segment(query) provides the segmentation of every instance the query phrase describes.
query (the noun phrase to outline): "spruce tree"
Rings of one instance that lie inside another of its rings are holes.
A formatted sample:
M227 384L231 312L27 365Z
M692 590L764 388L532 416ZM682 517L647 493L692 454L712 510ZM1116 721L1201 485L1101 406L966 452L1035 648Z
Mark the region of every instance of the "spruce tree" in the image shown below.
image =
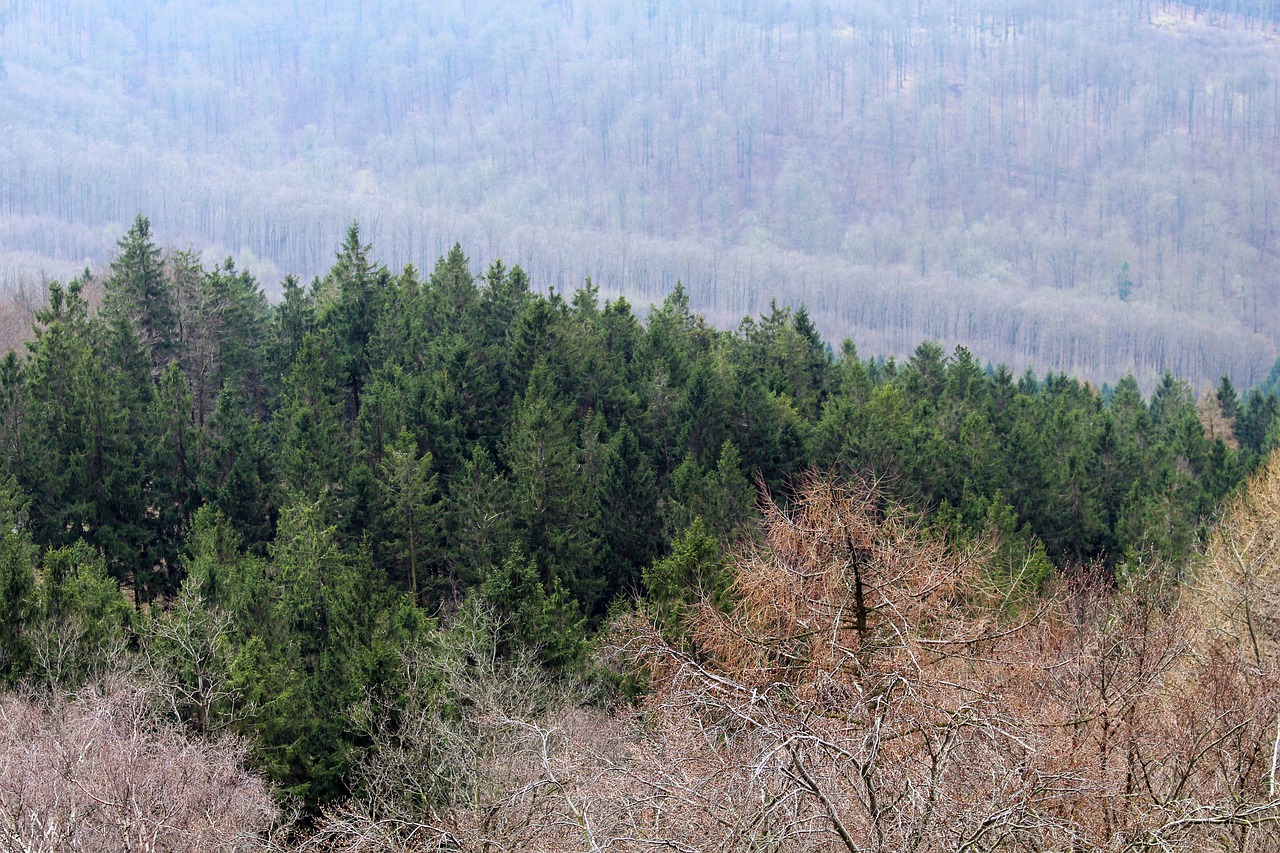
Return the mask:
M335 351L341 351L330 332L323 331L306 337L283 391L283 400L273 419L272 426L275 433L278 470L285 488L316 499L323 495L335 497L353 460L351 442L343 424L342 392L334 378Z
M324 303L318 318L320 328L329 332L332 337L334 358L345 396L344 417L349 421L354 420L360 406L363 389L371 367L368 347L377 326L382 303L390 286L390 276L386 269L377 267L369 257L372 246L361 242L359 225L353 222L323 285Z
M587 649L585 637L586 620L582 617L577 602L556 578L552 581L549 589L544 587L535 564L517 546L499 566L495 566L488 572L480 589L481 597L498 615L497 649L499 653L510 656L520 648L533 652L540 662L552 669L565 669L581 663Z
M12 684L27 674L31 662L30 635L38 612L37 590L34 570L37 564L37 549L26 526L26 508L14 482L0 484L0 686Z
M437 494L437 477L432 471L432 457L430 453L419 456L417 442L406 428L389 448L377 472L382 504L381 546L389 546L397 571L392 573L395 578L403 577L414 600L419 601L424 579L423 571L434 562L437 555L439 530Z
M477 444L457 475L449 481L445 512L447 521L446 558L449 569L449 583L454 592L478 584L490 568L500 564L515 543L515 528L510 485L497 469L490 454L481 444Z
M215 409L200 437L198 470L197 474L200 495L209 504L219 510L244 540L257 550L261 550L270 537L277 505L276 474L279 457L269 445L267 428L257 418L245 412L242 394L228 386L219 396Z
M602 586L595 570L596 547L591 534L594 527L586 501L586 485L578 458L578 448L569 427L568 412L555 396L547 369L539 364L517 409L503 447L503 459L511 473L511 511L515 529L530 554L550 578L559 578L572 593L590 609L598 603Z
M178 311L174 293L164 274L160 251L153 242L148 218L138 215L129 231L118 243L119 252L111 265L111 274L104 283L104 312L108 317L127 319L134 327L141 347L148 355L153 372L158 373L161 367L175 357L178 334Z
M20 486L32 497L32 530L42 543L67 544L84 537L103 553L114 577L132 580L138 604L145 600L148 565L143 565L149 537L145 524L143 492L145 468L139 442L144 438L143 420L150 387L145 370L129 357L137 351L132 326L117 319L109 330L89 316L79 280L65 288L51 286L49 305L37 315L36 337L30 344L27 420L17 471ZM108 364L103 354L109 349L121 360Z
M176 591L177 579L171 576L176 567L179 551L192 515L198 503L198 435L193 419L193 399L183 374L176 363L170 365L162 375L147 414L146 427L151 440L148 447L146 490L147 517L152 530L148 563L166 571L169 592Z
M638 591L641 571L660 551L662 544L655 480L649 463L642 453L634 433L624 424L611 438L605 450L601 475L595 491L600 523L600 570L602 574L601 602L606 603L621 595L633 595Z
M282 284L282 300L272 309L270 334L269 359L271 386L276 389L289 374L306 335L313 330L315 321L314 312L314 299L301 286L295 275L287 275Z

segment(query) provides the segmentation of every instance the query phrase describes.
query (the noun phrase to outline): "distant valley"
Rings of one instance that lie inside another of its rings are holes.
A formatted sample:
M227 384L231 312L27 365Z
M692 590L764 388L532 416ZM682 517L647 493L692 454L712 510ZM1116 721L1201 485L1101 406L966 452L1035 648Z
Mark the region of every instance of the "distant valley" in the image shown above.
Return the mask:
M136 213L149 216L161 245L233 256L274 294L286 272L308 278L329 268L347 225L358 220L381 262L427 269L457 241L481 264L497 258L528 269L535 287L572 291L589 275L606 295L623 295L643 310L684 280L695 308L726 328L779 304L804 304L827 340L851 337L862 352L905 356L923 339L967 346L985 362L1067 372L1102 384L1132 373L1149 389L1167 369L1201 387L1229 373L1241 388L1263 381L1277 356L1280 291L1276 273L1280 132L1280 43L1269 4L1217 4L1217 10L1147 2L733 2L441 2L218 2L194 8L158 0L7 0L0 12L0 279L11 289L107 263Z

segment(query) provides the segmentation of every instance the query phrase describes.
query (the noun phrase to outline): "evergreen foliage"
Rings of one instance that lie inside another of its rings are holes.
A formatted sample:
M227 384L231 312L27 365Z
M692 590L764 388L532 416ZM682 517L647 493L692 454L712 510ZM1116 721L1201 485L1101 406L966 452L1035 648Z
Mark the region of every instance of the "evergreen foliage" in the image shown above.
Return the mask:
M522 271L496 262L480 277L457 246L424 278L411 267L394 276L376 265L353 224L329 274L308 292L290 278L280 304L268 306L256 281L229 261L206 273L192 252L161 259L141 218L123 241L101 314L84 297L85 280L53 285L25 355L10 353L0 370L0 681L75 682L126 645L146 647L169 689L173 712L198 732L229 730L249 737L256 766L313 809L351 792L364 740L350 714L365 701L397 706L405 677L397 662L432 635L434 614L481 607L492 617L497 655L526 655L550 672L584 671L590 633L638 597L670 632L702 597L729 606L725 551L753 537L757 485L775 489L811 466L854 472L955 540L997 539L990 578L1013 603L1058 577L1100 572L1130 578L1149 559L1183 562L1198 549L1215 511L1275 444L1278 403L1269 392L1239 395L1226 377L1200 407L1187 384L1167 374L1148 400L1128 377L1107 395L1072 377L982 369L973 353L925 341L904 364L862 358L852 343L826 347L804 309L778 306L726 333L694 314L680 285L642 321L624 300L604 302L590 281L569 298L536 291Z

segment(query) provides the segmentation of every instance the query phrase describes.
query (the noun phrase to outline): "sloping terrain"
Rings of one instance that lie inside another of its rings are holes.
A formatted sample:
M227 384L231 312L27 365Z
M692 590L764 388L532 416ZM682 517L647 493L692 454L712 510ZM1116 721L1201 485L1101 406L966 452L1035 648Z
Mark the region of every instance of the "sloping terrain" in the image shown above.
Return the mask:
M827 338L853 337L865 352L906 354L925 336L968 346L986 361L1069 371L1101 382L1134 372L1146 388L1167 368L1199 384L1229 372L1240 386L1262 380L1274 359L1280 295L1274 275L1280 94L1278 38L1262 7L1213 13L1137 0L1035 3L722 2L449 2L211 3L7 0L0 12L0 277L63 276L110 258L116 238L139 211L150 217L162 244L233 255L274 291L282 274L323 272L349 222L358 219L384 261L427 268L457 240L477 259L522 263L537 285L572 290L588 272L602 288L645 306L685 280L696 308L728 326L778 300L805 304Z

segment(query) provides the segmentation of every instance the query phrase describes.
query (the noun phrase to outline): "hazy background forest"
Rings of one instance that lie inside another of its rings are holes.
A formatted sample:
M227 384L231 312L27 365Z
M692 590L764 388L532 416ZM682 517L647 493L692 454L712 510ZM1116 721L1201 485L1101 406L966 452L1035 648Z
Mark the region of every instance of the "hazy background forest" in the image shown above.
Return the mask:
M685 280L694 308L723 326L768 309L769 300L805 305L826 339L854 338L864 353L907 354L925 337L970 347L980 359L1112 381L1131 371L1147 389L1165 369L1203 385L1229 372L1240 387L1263 380L1276 357L1280 294L1275 277L1280 101L1280 49L1270 0L1183 5L1131 0L813 0L801 1L450 0L165 2L161 0L3 0L0 14L0 280L21 289L110 260L118 238L139 211L150 217L161 245L203 247L208 264L231 254L275 295L284 274L326 271L349 223L358 219L379 260L426 269L457 240L481 264L498 257L526 268L535 286L571 291L589 274L602 289L645 307Z
M1280 29L1270 0L1207 0L1197 8L1120 0L574 2L286 0L168 3L157 0L0 0L0 292L0 481L0 849L341 850L762 850L1280 850L1280 294L1273 280L1280 111Z

